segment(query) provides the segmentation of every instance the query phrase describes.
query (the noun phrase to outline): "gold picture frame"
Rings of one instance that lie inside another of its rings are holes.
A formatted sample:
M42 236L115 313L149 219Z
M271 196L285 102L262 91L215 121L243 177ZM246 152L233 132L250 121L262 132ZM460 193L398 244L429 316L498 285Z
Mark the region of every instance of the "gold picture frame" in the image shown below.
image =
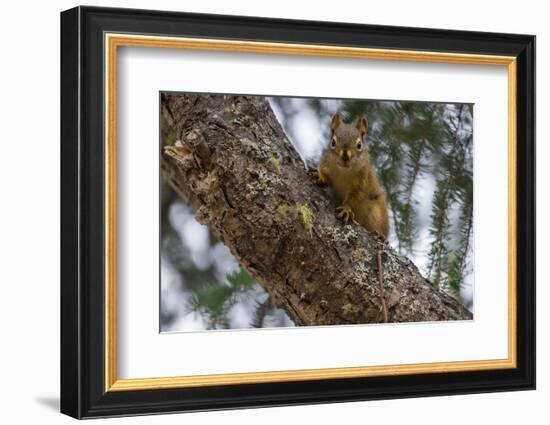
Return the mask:
M72 37L90 29L82 29L83 18L96 20L101 31L94 33L96 45L100 39L102 47L97 47L102 58L103 84L102 102L104 125L103 130L104 178L102 183L103 203L103 279L102 358L97 360L103 367L101 391L106 395L119 393L124 396L136 391L156 391L241 385L272 384L287 382L303 382L412 375L509 370L525 369L525 357L518 357L518 308L525 308L518 305L518 248L518 212L518 167L523 165L518 163L518 106L525 115L525 93L518 97L518 69L521 65L522 78L525 77L526 60L509 49L509 54L479 53L423 49L419 41L417 50L401 40L402 48L390 47L386 48L319 43L301 42L254 40L217 37L212 34L197 36L134 33L111 27L105 16L126 17L125 11L93 8L79 8L65 12L65 37ZM508 84L508 321L508 357L503 359L354 367L225 374L121 379L117 377L117 251L117 194L116 190L117 160L117 55L120 47L142 47L160 49L178 49L344 58L362 60L376 60L493 66L506 68ZM104 412L115 414L136 411L126 405L120 409L115 406L97 410L77 406L62 387L62 398L67 399L65 412L77 417L102 416ZM136 27L149 19L153 22L156 16L152 11L131 23ZM81 60L82 48L73 47L64 55ZM188 18L183 14L175 14L169 18L184 24ZM62 313L70 316L81 314L79 308ZM526 48L530 48L532 40L522 35ZM67 81L71 89L81 83L77 81ZM205 32L211 31L208 26L208 17L204 17ZM173 410L188 410L175 402ZM440 40L445 38L446 32L440 32L435 35ZM136 410L147 413L152 410L144 406ZM474 46L473 36L463 36ZM76 384L68 378L65 388ZM484 51L484 46L476 46L475 50ZM395 28L393 36L398 37L399 30ZM74 359L67 348L67 358ZM235 17L226 17L228 24ZM67 59L66 69L72 70ZM71 369L71 377L76 370ZM296 29L302 24L297 22Z
M516 174L516 137L515 128L516 106L516 58L511 56L500 56L420 51L341 47L226 40L201 39L105 33L105 70L107 83L105 87L106 117L105 147L107 168L105 192L106 241L105 254L106 273L105 278L105 331L106 338L105 345L105 391L140 390L257 383L383 376L446 372L490 370L512 368L516 367L516 273ZM116 75L117 51L118 47L138 47L180 49L313 56L323 56L345 58L476 65L506 67L508 75L508 200L509 204L508 217L509 236L508 245L508 359L503 359L356 367L225 374L174 377L164 378L116 379L116 176Z

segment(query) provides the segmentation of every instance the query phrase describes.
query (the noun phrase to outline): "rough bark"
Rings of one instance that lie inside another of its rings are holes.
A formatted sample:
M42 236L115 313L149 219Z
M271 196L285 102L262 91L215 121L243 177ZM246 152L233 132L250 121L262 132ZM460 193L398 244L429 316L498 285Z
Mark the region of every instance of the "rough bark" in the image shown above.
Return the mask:
M327 325L382 322L383 318L377 274L376 252L384 243L356 223L345 225L336 218L334 202L326 191L318 187L307 173L304 164L288 140L266 100L260 97L163 94L161 101L163 132L162 176L180 196L194 208L198 220L209 227L249 272L274 298L279 307L283 308L297 325ZM402 322L471 319L472 315L458 301L435 288L420 274L416 266L407 258L399 255L389 246L384 246L384 292L390 322Z

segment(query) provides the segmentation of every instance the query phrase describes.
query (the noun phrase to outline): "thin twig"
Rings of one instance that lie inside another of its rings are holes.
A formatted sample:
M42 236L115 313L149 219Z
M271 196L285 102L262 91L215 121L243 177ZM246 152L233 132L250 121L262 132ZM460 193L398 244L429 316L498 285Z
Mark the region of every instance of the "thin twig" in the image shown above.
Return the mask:
M383 286L384 273L382 260L383 250L378 250L377 253L378 273L378 277L380 289L380 298L382 306L384 319L384 323L388 323L388 314L386 302L384 294L384 284Z

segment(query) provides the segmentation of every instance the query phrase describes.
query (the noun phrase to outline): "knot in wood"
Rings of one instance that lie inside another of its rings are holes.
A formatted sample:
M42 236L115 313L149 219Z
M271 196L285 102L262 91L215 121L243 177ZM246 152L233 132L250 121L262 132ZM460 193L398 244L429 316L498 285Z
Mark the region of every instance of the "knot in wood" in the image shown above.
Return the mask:
M196 128L186 133L182 138L183 143L190 149L199 169L206 170L210 169L211 163L210 159L211 157L211 153L209 147L203 134L201 130Z

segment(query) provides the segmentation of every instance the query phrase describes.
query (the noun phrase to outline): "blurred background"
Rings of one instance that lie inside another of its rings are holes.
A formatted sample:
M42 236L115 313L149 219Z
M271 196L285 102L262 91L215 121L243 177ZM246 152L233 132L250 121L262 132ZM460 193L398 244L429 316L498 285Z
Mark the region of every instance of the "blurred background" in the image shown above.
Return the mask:
M368 115L369 125L367 147L389 200L390 232L389 242L392 247L412 260L432 284L459 300L469 309L473 310L473 121L473 105L400 101L344 100L281 97L267 97L269 102L291 142L305 163L317 164L329 140L329 125L332 114L338 111L346 121L350 122L363 115ZM212 235L208 228L195 221L192 209L176 196L169 186L162 182L161 193L161 303L160 332L172 332L223 329L281 327L295 326L282 309L277 308L272 299L242 268L226 247Z

